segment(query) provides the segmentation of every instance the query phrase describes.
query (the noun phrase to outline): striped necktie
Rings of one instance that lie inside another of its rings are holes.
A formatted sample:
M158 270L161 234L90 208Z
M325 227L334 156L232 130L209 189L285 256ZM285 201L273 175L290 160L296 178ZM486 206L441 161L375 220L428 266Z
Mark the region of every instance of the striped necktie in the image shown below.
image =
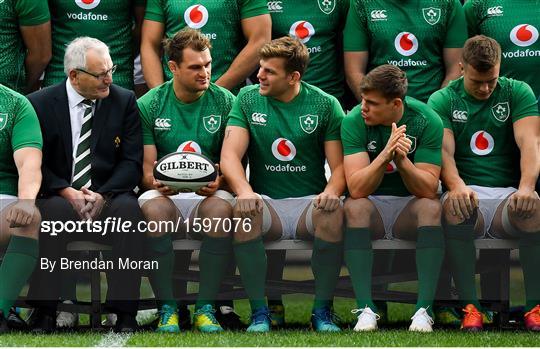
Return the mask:
M90 138L91 134L93 101L86 99L81 102L81 103L85 109L82 124L80 135L77 147L72 185L73 188L79 190L84 187L89 188L91 185L91 165L90 146L91 142Z

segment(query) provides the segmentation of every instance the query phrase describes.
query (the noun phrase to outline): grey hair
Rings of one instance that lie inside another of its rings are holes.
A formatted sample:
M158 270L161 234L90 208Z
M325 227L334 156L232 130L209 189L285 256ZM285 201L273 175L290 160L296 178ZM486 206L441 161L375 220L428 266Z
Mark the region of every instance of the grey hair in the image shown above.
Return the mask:
M86 69L86 57L88 50L94 50L100 53L109 55L109 49L107 45L101 41L97 39L89 37L79 37L71 41L67 46L64 57L64 71L67 76L69 76L69 72L76 69Z

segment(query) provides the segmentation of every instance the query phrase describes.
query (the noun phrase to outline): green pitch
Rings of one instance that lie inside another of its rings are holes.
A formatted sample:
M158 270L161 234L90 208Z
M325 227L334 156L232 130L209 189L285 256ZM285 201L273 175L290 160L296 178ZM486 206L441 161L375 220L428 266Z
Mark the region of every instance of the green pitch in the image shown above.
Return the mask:
M538 345L539 335L523 331L506 330L502 331L493 329L480 333L463 333L453 329L435 327L435 332L429 334L409 333L407 329L414 306L394 303L389 303L389 325L382 326L380 331L372 333L356 333L350 329L355 322L355 316L349 312L356 306L351 299L336 298L335 309L345 328L341 334L318 334L309 330L309 321L312 297L303 295L290 295L285 298L287 328L274 331L268 334L256 335L239 332L229 332L211 335L190 331L186 331L178 335L165 335L147 331L131 335L117 335L110 333L80 332L38 336L21 333L14 333L0 336L0 346L49 346L138 346L155 347L188 346L326 346L448 346L464 347L476 346L480 347L491 346L502 347L525 346L533 347ZM512 304L517 305L523 302L522 276L520 269L514 269L511 274L511 288ZM234 306L246 323L249 315L249 308L246 301L237 301ZM414 283L392 284L392 290L414 290ZM286 273L306 276L306 271L287 268ZM88 324L88 316L81 316L81 324Z

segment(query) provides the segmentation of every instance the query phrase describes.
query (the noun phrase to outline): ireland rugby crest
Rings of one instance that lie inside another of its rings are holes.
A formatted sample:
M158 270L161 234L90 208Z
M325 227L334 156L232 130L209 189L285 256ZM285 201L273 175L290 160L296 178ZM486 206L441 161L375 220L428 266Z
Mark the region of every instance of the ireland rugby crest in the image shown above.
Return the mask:
M412 143L411 142L411 147L407 154L409 154L413 153L416 149L417 144L415 136L407 135L406 136Z
M493 106L491 110L492 114L497 120L501 122L505 122L508 118L510 114L510 110L509 103L507 102L502 102L504 103L499 103Z
M426 22L431 25L434 25L438 23L441 17L441 9L432 7L428 7L430 8L423 8L422 11L423 16Z
M305 132L309 134L313 133L316 129L318 125L318 116L316 115L306 114L308 115L300 116L300 118L299 118L301 129Z
M0 113L0 130L2 130L7 124L8 118L8 114L6 113Z
M328 15L334 11L336 4L336 0L317 0L317 2L321 11L326 14Z
M204 117L203 118L203 123L206 130L211 133L215 133L220 128L221 124L221 116L219 115L212 115Z

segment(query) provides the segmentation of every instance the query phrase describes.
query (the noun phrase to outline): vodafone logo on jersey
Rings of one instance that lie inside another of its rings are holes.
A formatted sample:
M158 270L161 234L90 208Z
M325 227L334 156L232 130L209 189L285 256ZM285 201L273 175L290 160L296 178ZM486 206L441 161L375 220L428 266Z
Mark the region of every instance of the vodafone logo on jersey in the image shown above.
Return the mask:
M394 173L397 171L397 167L393 160L387 164L387 166L385 172L385 174L389 174Z
M470 145L472 152L478 155L483 156L489 154L494 148L494 140L492 136L488 132L484 131L476 131L471 138Z
M75 2L80 8L88 10L96 8L99 4L101 0L75 0Z
M521 47L525 47L529 46L533 44L538 40L539 34L538 30L534 26L527 24L521 24L516 26L511 30L510 34L510 38L512 42L516 45Z
M315 30L312 24L306 21L298 21L294 23L293 23L290 29L289 34L294 37L298 38L302 43L307 43L310 39L315 33Z
M177 151L180 152L190 152L200 154L202 154L202 151L200 146L194 141L185 141L187 142L183 142L178 148Z
M419 44L417 39L415 35L411 33L407 32L400 32L396 37L394 42L396 50L402 55L406 56L410 56L414 54L418 49Z
M271 149L273 154L275 158L281 161L290 161L294 159L296 155L296 148L292 142L285 138L277 138L273 143Z
M209 17L207 9L203 5L198 4L190 6L185 12L184 15L184 19L187 25L191 28L195 29L199 29L206 25Z

